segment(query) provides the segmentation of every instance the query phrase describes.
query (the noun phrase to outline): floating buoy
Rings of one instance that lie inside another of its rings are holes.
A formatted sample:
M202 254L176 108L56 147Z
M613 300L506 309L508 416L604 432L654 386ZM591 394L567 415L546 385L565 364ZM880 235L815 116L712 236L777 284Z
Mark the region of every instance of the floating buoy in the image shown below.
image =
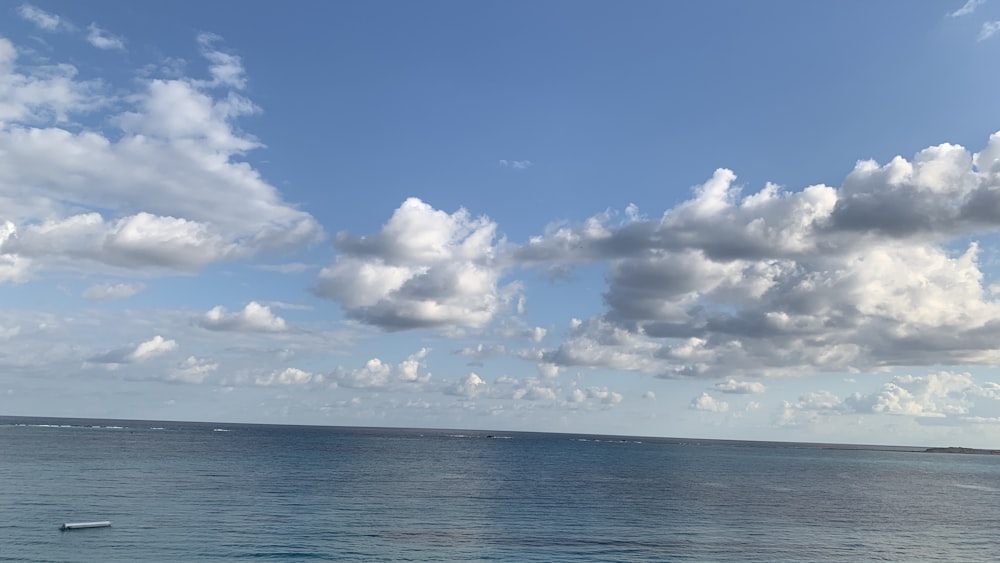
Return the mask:
M95 521L93 522L65 523L60 526L60 530L68 530L81 529L94 528L111 527L111 521Z

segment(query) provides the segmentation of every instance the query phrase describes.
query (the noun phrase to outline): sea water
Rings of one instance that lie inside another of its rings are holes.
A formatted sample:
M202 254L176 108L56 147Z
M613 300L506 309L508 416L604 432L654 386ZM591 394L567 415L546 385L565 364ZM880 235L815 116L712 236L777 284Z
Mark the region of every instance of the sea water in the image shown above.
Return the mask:
M919 453L914 451L797 444L703 441L552 434L77 420L49 420L0 417L0 561L35 562L90 561L568 561L991 561L1000 551L1000 456ZM111 528L59 531L62 522L112 520Z

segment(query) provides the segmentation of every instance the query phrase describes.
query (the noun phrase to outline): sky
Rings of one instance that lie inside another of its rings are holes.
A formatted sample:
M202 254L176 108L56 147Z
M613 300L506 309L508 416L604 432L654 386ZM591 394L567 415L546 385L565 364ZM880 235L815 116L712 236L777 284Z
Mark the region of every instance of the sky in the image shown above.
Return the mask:
M197 2L141 3L107 0L4 3L0 15L0 415L540 431L755 440L1000 447L1000 73L1000 1L660 1Z

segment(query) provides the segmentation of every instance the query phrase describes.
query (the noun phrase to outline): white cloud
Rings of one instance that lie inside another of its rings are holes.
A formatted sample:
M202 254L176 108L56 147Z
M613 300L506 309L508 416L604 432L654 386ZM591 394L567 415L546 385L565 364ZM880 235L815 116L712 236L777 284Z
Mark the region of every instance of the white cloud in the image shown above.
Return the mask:
M129 356L130 360L138 362L144 361L148 359L176 349L178 344L173 340L167 340L158 335L150 340L140 343Z
M4 221L0 223L0 283L5 282L10 282L17 283L26 281L29 277L30 271L30 260L16 254L4 252L3 249L8 240L16 235L16 228L12 222L8 221Z
M608 367L618 369L640 371L655 371L659 366L655 356L661 347L625 329L599 319L592 319L588 321L571 323L570 337L555 350L544 352L541 356L545 363L566 366Z
M120 283L114 284L110 283L96 284L92 285L85 289L82 295L83 298L91 301L101 302L114 300L127 299L139 293L145 289L144 284L136 282L137 283Z
M0 252L36 260L47 260L50 265L64 265L94 263L124 270L168 270L195 271L213 262L238 256L240 251L235 244L228 242L208 224L182 218L158 216L143 212L107 223L99 213L75 215L59 220L50 220L28 225L0 245Z
M540 327L535 327L526 332L526 336L532 341L537 343L542 341L545 337L547 333L547 329Z
M978 41L984 41L988 39L1000 31L1000 20L996 21L984 22L981 28L980 32L978 36Z
M556 224L524 245L512 248L512 257L525 265L608 263L607 313L579 324L559 347L542 352L545 360L565 366L607 367L656 373L664 377L688 376L711 377L791 375L821 371L876 370L888 365L993 364L1000 362L1000 305L987 290L979 262L980 246L967 240L1000 229L1000 134L994 134L984 149L974 154L960 146L946 144L922 150L910 161L897 156L884 166L870 161L859 162L839 188L817 185L792 193L769 183L759 192L744 196L731 171L720 169L705 184L694 187L694 196L655 219L646 219L634 209L622 218L605 212L576 225Z
M459 381L452 386L447 391L448 393L464 397L469 399L474 398L487 391L488 385L480 376L474 373L470 373L466 378Z
M54 123L61 124L67 121L72 113L89 111L107 105L111 101L102 93L103 84L96 80L76 80L77 68L68 64L53 64L34 67L18 73L17 50L9 40L0 36L0 129L1 139L13 133L29 134L37 130L12 128L14 123ZM19 168L25 164L20 163L0 177L17 177ZM12 201L10 206L5 206L5 214L9 220L15 218L10 216L11 209L20 209L22 205L13 205L17 201ZM7 195L0 191L0 198ZM38 199L25 197L27 201Z
M499 164L504 167L509 167L514 169L521 170L526 169L532 166L534 164L529 160L504 160L499 160Z
M133 347L120 348L88 358L86 363L99 364L104 364L112 366L142 362L178 349L177 341L165 339L161 335L156 335L151 339L140 343Z
M728 411L729 407L728 403L717 399L708 394L703 392L703 393L691 401L690 409L708 412L715 412L719 413Z
M624 398L622 394L608 389L607 387L589 387L585 389L586 398L589 399L594 400L606 405L614 405L620 403Z
M16 255L7 254L0 252L0 282L7 282L20 283L26 281L30 276L29 265L30 267L30 261Z
M540 377L547 379L558 377L563 370L562 367L555 364L544 362L537 363L537 370Z
M919 377L910 375L894 377L892 381L884 385L878 393L867 396L856 394L848 398L847 402L857 411L921 417L941 417L967 414L975 396L981 396L990 392L988 387L984 388L977 385L969 373L938 372Z
M497 248L494 242L496 225L486 217L473 218L463 209L451 214L435 209L416 198L410 198L400 206L378 234L358 237L345 233L337 234L336 246L340 254L334 264L321 270L315 291L317 295L337 300L347 315L388 330L436 327L482 327L510 302L517 289L516 285L498 286L501 269L496 260Z
M715 384L714 388L718 391L729 394L760 394L766 392L766 387L763 383L755 381L753 382L738 381L729 377L726 381Z
M517 401L557 401L559 394L559 390L555 385L544 383L537 379L533 378L529 378L525 380L517 383L517 388L514 389L510 397Z
M359 389L373 389L378 390L402 388L418 388L430 381L432 374L421 371L424 366L424 359L430 350L422 349L416 353L411 355L405 360L396 365L388 364L377 358L370 359L362 368L352 369L340 367L329 374L329 379L338 386Z
M246 85L245 73L241 58L235 55L223 52L215 48L216 44L220 42L222 38L216 34L202 33L197 38L202 54L209 62L209 69L213 79L208 85L213 87L226 86L242 90Z
M199 358L195 356L190 356L178 364L174 370L167 374L166 380L175 382L199 384L203 382L210 374L218 369L219 364L203 358Z
M125 44L123 39L113 35L102 29L92 22L88 28L87 41L96 48L104 50L124 50Z
M975 11L977 7L985 3L986 0L967 0L963 6L952 12L948 14L951 17L958 17L971 14Z
M642 397L644 399L654 399L657 397L656 396L655 392L651 391L647 391L643 392Z
M251 301L244 307L242 311L230 313L222 306L217 306L205 313L200 322L201 326L210 330L223 331L277 332L285 331L287 327L284 319L273 314L268 306L259 303L255 301Z
M784 401L778 424L784 426L796 426L815 423L822 416L838 415L852 412L851 408L843 399L828 391L821 391L804 394L795 402Z
M56 31L62 29L71 29L72 25L57 15L47 12L29 4L21 4L18 8L18 14L24 19L46 31Z
M239 58L201 44L213 79L206 81L185 77L141 80L137 91L111 95L100 81L78 81L75 68L66 64L19 68L14 44L0 37L0 150L11 164L0 171L0 226L0 280L18 281L45 269L57 268L118 273L122 270L194 271L214 262L251 257L261 251L291 250L321 240L324 232L312 216L282 201L280 193L240 157L262 144L237 128L236 120L259 109L237 91L245 81ZM109 119L113 131L62 125L99 108L123 108Z
M1000 384L990 382L978 384L970 374L941 371L923 376L905 375L895 376L875 393L865 394L857 392L843 398L827 391L804 394L796 403L784 402L781 424L794 425L806 422L813 423L824 417L848 414L889 415L913 417L919 419L968 419L977 399L1000 400Z
M322 385L325 379L323 375L311 373L295 368L287 368L281 371L274 371L265 376L258 376L255 380L255 384L261 386L272 386L279 385L283 386L306 385Z

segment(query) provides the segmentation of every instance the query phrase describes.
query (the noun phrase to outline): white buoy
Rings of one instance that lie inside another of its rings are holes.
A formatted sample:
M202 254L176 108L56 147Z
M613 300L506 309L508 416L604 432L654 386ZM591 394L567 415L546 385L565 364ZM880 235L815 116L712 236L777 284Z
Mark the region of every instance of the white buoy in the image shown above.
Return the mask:
M96 521L92 522L64 523L59 529L64 530L83 529L92 528L111 527L111 521Z

